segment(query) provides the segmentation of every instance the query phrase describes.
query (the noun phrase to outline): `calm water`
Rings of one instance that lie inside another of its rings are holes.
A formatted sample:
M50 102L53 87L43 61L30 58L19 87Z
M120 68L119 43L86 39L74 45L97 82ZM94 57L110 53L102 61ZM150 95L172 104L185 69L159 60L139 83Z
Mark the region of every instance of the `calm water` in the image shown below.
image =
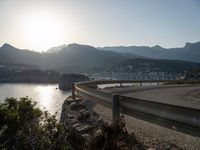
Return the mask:
M1 103L6 97L14 97L18 98L27 96L31 98L35 101L38 102L38 105L40 108L48 110L49 112L53 114L56 112L58 113L57 116L58 120L59 118L63 101L72 93L69 91L64 92L58 89L55 89L59 86L56 84L23 84L19 83L15 84L16 83L9 84L11 83L1 84L0 82L0 99Z
M0 102L1 102L7 97L13 97L17 98L29 96L28 97L33 99L31 100L38 102L38 106L42 109L48 110L51 114L55 114L53 113L57 112L57 118L59 119L61 111L62 104L65 99L70 95L71 95L71 91L67 91L65 92L58 89L55 89L59 86L56 84L31 84L11 83L3 83L5 84L0 83ZM113 86L119 86L119 84L104 84L106 85L101 85L98 87L103 88ZM136 83L132 84L124 84L122 85L131 86L139 86L139 83ZM148 86L156 84L157 83L143 83L143 86Z

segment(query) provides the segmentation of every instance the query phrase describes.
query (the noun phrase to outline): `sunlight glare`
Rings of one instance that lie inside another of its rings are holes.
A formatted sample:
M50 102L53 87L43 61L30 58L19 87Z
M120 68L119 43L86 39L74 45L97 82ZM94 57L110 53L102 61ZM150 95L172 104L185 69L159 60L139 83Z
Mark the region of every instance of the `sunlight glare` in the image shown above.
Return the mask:
M44 51L46 47L54 44L60 41L61 40L63 35L64 29L56 17L48 15L49 14L35 14L32 16L30 16L26 22L27 22L25 31L26 33L26 39L29 44L34 46L35 45L44 49Z
M52 101L51 102L52 98L52 94L51 96L52 92L52 88L51 87L39 86L38 85L37 90L38 92L41 100L39 104L40 104L43 109L48 109L46 110L50 109Z

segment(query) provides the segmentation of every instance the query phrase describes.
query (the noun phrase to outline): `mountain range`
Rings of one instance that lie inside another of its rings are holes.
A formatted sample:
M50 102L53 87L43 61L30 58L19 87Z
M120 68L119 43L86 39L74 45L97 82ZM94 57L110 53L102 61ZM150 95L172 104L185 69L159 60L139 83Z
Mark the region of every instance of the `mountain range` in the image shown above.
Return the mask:
M94 47L86 45L81 45L73 43L63 47L59 51L56 47L46 52L40 53L28 50L24 50L16 48L8 44L4 44L0 49L0 63L11 63L24 64L37 66L41 68L42 69L51 69L65 73L80 73L87 72L91 70L100 70L115 64L123 60L133 58L140 58L142 57L132 54L124 53L109 51L101 50L97 49Z
M98 49L105 50L119 52L124 52L133 54L138 55L149 58L164 59L171 59L180 60L191 61L200 62L200 42L193 43L189 43L187 42L184 47L176 48L169 48L169 49L161 47L162 46L157 45L153 47L143 46L131 46L125 47L125 46L107 47L101 47Z
M107 47L97 48L87 45L82 45L74 43L67 45L63 45L49 49L47 52L43 52L41 53L29 50L19 49L13 46L8 44L4 44L0 49L0 63L11 63L31 65L36 66L42 69L52 69L64 73L85 73L93 71L93 72L97 71L102 71L115 65L130 59L140 59L142 62L145 59L153 58L160 59L175 59L179 60L200 62L200 42L195 43L188 43L182 48L178 48L166 49L159 46L149 47L142 46L140 47L135 46L125 47L122 46L118 47ZM159 60L155 62L159 64ZM174 60L173 63L177 63Z

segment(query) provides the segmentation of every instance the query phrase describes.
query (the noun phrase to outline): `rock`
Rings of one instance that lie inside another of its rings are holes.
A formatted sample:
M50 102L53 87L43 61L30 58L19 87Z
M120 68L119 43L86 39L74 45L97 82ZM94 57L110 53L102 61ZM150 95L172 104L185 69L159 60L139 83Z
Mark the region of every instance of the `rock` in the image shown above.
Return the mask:
M71 114L68 114L67 117L68 119L72 119L76 117L75 116Z
M76 128L82 126L78 123L75 124L71 126L74 128Z
M95 133L95 136L99 136L102 135L102 130L98 129L97 129Z
M75 101L71 99L67 99L65 102L67 103L65 104L69 104L68 105L72 103L73 102Z
M81 120L87 120L87 118L91 116L91 112L86 110L81 110L79 113L78 119Z
M87 140L89 140L90 136L89 134L82 134L82 137Z
M84 117L87 118L91 115L91 112L89 111L85 111L84 113Z
M136 146L132 146L131 150L140 150L140 148Z
M72 85L72 83L86 81L90 80L89 79L87 76L79 74L64 74L60 77L59 84L59 89L64 90L70 90Z
M77 131L81 133L84 133L92 129L92 126L88 125L84 125L86 126L81 126L76 128Z
M73 110L77 109L78 108L78 104L77 106L76 102L72 102L71 104L70 102L70 109Z
M75 102L75 101L70 104L70 109L74 111L74 110L78 110L77 111L82 109L86 109L84 108L86 107L78 102Z
M68 122L68 124L72 125L71 126L77 123L77 120L75 119L70 119Z

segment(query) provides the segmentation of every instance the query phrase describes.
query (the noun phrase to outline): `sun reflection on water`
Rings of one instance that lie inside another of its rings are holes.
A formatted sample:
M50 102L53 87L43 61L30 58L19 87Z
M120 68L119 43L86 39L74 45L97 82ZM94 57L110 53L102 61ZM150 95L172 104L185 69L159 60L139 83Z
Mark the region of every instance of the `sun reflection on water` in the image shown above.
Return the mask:
M37 89L40 101L40 104L43 108L48 109L50 106L51 101L50 103L51 97L50 99L51 93L51 89L48 87L39 86L38 88L37 86Z
M52 87L48 86L38 86L37 89L38 94L40 101L39 103L40 107L44 108L45 109L50 110L51 105L52 101L53 93L52 95L53 90L52 92Z
M15 97L17 98L24 97L28 96L30 98L34 101L37 102L37 106L41 108L42 110L46 110L52 114L58 113L56 116L59 118L61 110L62 104L66 98L67 97L69 96L71 92L69 91L65 91L65 92L58 89L57 90L58 85L56 84L0 84L0 101L5 99L7 97Z

